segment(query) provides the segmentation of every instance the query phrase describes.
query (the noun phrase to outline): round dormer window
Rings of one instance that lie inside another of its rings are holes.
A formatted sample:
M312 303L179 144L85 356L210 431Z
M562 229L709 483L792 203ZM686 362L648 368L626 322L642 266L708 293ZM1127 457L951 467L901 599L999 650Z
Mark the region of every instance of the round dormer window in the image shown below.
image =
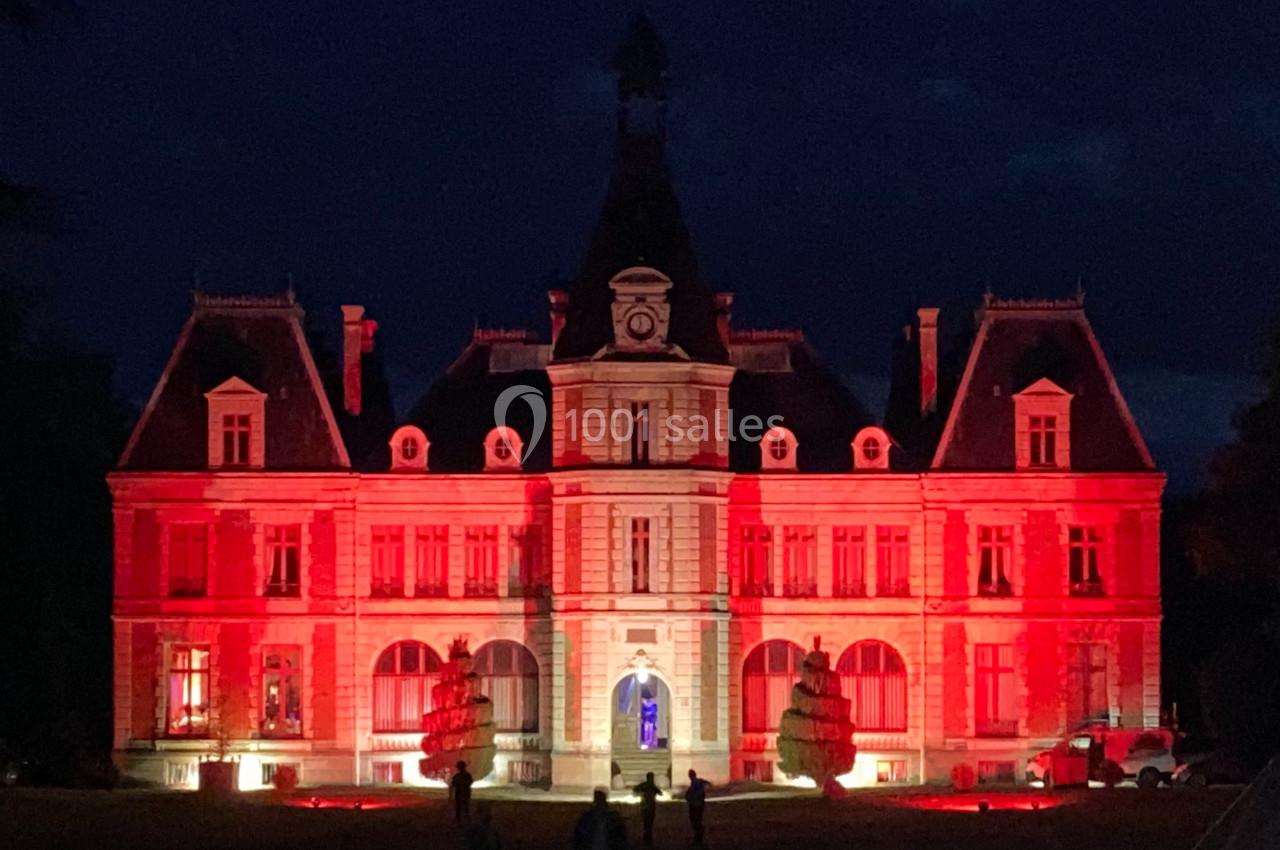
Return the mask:
M869 462L874 463L880 458L882 448L879 440L874 437L867 437L862 444L862 453L864 458Z
M499 437L494 444L493 449L494 455L498 460L505 461L510 459L513 455L512 448L509 442L501 437Z
M783 461L787 458L789 451L789 445L787 439L781 436L770 437L768 448L771 455L775 460Z
M417 440L411 436L407 436L400 442L400 454L402 459L406 461L412 461L419 455L419 445Z

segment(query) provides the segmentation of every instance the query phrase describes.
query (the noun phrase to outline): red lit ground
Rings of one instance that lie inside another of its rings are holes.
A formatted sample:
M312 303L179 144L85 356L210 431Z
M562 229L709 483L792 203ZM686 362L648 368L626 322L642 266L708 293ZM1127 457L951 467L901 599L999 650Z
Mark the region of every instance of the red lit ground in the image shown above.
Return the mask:
M707 809L707 847L804 850L890 848L983 848L1068 847L1189 850L1209 823L1228 805L1238 789L1178 789L1144 792L1133 789L1079 791L1057 796L1022 792L968 793L860 791L833 803L814 796L743 797L713 800ZM0 789L0 847L280 848L411 848L429 850L461 847L461 837L450 822L447 802L440 792L299 792L288 806L267 792L244 795L228 802L209 802L193 794L140 791L112 792ZM573 822L586 803L491 799L492 813L506 850L568 847ZM687 848L689 836L682 803L659 806L656 847ZM637 807L620 805L633 845L639 847L639 819ZM977 801L988 800L991 811L978 813ZM495 792L481 791L476 802Z

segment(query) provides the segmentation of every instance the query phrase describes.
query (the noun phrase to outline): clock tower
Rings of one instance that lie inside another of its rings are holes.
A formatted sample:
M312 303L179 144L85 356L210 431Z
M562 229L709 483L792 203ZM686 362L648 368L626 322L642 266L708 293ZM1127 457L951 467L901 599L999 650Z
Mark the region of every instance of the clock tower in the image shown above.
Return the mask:
M667 350L667 338L670 316L670 306L667 302L667 292L672 288L672 280L656 270L646 267L632 267L621 272L608 283L614 294L614 301L611 307L615 342L614 349L618 351L651 353Z

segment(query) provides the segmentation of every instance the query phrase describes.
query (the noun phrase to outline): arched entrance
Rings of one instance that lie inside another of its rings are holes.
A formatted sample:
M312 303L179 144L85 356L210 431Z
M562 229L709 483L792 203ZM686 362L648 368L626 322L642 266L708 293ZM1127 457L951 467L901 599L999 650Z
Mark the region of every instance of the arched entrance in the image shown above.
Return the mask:
M659 785L669 788L671 762L670 745L672 700L667 685L655 674L646 671L625 675L614 688L612 698L612 780L615 787L629 788L643 781L647 772L653 772Z

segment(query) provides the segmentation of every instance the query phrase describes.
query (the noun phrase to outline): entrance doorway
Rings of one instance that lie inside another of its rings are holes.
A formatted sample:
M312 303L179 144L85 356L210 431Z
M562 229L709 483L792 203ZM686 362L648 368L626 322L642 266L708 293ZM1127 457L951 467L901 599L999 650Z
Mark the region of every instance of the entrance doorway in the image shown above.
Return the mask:
M670 786L670 739L672 703L668 687L659 677L648 671L644 673L626 675L614 688L612 702L612 762L614 787L629 788L643 781L647 772L653 772L659 785L665 787Z

